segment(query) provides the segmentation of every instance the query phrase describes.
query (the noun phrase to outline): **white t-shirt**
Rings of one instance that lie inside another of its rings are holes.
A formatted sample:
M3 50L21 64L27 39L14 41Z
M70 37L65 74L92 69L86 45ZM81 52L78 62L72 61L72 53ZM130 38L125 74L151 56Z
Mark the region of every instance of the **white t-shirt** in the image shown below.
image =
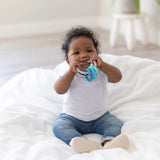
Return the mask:
M70 115L78 119L85 121L91 121L96 119L103 115L107 110L107 106L108 96L107 88L108 78L102 71L98 70L98 77L90 82L89 82L86 80L84 75L81 75L77 73L72 81L71 85L65 96L64 100L63 105L62 113L65 113Z

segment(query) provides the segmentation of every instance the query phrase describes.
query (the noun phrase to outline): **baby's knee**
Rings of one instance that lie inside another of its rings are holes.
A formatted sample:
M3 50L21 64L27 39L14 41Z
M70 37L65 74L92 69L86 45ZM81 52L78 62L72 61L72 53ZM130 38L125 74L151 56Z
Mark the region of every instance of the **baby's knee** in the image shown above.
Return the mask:
M103 135L104 137L109 136L115 137L121 134L121 130L123 123L119 123L117 124L113 124L107 127L106 130L105 130Z
M58 120L54 123L53 127L53 131L55 135L55 136L61 134L62 134L72 128L72 126L70 122L62 120Z
M58 133L63 131L63 125L57 121L56 121L53 126L53 131L56 136L57 134Z

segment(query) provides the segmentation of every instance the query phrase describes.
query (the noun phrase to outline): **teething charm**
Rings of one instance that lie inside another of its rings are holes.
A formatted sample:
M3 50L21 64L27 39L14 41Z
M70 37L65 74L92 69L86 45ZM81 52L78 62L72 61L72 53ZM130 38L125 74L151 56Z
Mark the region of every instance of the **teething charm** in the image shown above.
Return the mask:
M90 81L95 80L98 75L97 68L94 66L96 66L96 62L95 61L93 66L93 64L89 64L91 65L86 69L84 70L86 71L80 71L77 67L77 72L81 74L85 75L86 80L90 82Z

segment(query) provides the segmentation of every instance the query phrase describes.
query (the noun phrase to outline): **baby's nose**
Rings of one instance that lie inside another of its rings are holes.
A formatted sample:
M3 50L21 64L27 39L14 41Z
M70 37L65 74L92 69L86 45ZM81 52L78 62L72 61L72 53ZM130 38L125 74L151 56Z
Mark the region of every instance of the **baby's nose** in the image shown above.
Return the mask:
M81 56L81 58L87 58L88 57L87 54L83 53Z

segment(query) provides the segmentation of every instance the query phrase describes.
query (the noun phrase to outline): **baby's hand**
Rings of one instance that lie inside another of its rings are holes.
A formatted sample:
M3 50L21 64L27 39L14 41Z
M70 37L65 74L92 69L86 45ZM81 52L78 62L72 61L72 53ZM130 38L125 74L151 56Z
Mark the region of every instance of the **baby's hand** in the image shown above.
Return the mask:
M100 68L101 66L104 62L103 61L99 56L95 55L96 56L92 56L90 59L91 63L94 64L94 60L96 62L97 66L95 67Z
M70 69L68 69L74 73L77 73L77 66L80 70L81 68L81 66L79 62L75 62L75 61L70 64Z

